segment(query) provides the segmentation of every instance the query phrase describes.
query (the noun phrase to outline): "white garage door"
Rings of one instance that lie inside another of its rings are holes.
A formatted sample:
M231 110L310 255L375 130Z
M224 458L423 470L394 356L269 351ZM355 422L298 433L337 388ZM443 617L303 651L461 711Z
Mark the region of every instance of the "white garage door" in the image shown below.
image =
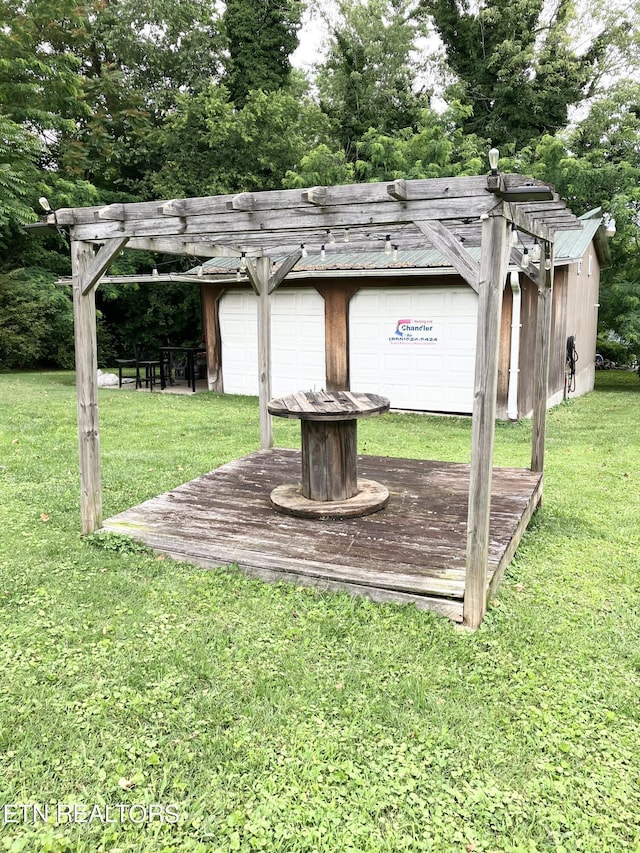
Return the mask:
M392 289L364 289L355 294L350 303L350 369L352 389L382 394L390 399L392 407L458 413L472 413L475 358L477 296L468 286Z
M280 396L300 390L315 390L325 387L324 300L314 289L284 289L274 291L271 304L272 396ZM258 395L257 338L257 298L251 290L233 290L225 293L220 300L220 319L222 346L222 362L224 389L227 393Z

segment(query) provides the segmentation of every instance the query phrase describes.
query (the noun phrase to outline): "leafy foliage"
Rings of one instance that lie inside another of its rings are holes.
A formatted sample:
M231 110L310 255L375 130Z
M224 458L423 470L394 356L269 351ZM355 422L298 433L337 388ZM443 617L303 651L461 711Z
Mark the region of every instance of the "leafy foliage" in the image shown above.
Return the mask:
M354 179L354 165L348 162L346 155L343 150L334 150L324 142L302 155L296 170L288 170L282 185L289 188L315 186L329 186L352 183Z
M225 82L233 102L239 107L243 106L252 91L274 92L287 87L291 71L290 56L298 45L297 32L299 28L302 6L301 0L227 0L223 19L228 51Z
M132 192L148 167L149 140L179 92L199 92L219 66L220 39L217 34L217 22L210 3L200 0L187 0L178 4L145 0L89 0L81 4L65 0L27 0L26 4L9 0L0 12L0 102L13 120L35 131L46 142L42 161L63 178L89 181L106 191Z
M482 169L486 146L484 141L472 135L464 135L456 122L461 109L460 104L456 104L444 114L437 114L433 110L425 109L421 111L415 133L408 128L391 136L378 133L371 129L363 137L358 147L358 159L356 163L356 173L359 180L391 180L397 178L428 178L478 174Z
M0 365L4 368L30 368L43 363L71 368L74 364L73 321L73 312L70 294L55 286L53 276L46 272L17 270L9 273L0 273Z
M593 103L587 116L567 134L544 137L534 149L523 152L522 166L536 176L552 183L578 214L599 206L616 222L616 234L611 241L612 265L602 272L599 319L600 329L603 334L613 332L627 344L631 353L640 354L640 265L638 249L640 242L640 152L637 145L640 134L640 86L636 83L621 83Z
M30 204L33 185L37 176L36 166L39 150L36 140L23 129L21 125L15 123L0 111L0 233L9 226L20 225L33 222L36 218Z
M26 131L32 131L44 143L43 156L47 165L55 165L55 155L59 134L73 131L76 121L91 114L83 96L80 68L79 48L86 40L85 6L71 0L8 0L0 6L0 109Z
M588 0L587 9L594 35L578 33L580 23L571 0L529 0L443 3L438 0L342 0L326 15L328 51L312 82L290 68L302 11L300 0L230 0L223 13L208 0L55 0L7 0L0 7L0 242L2 271L69 273L69 251L62 234L26 234L20 226L37 218L36 200L43 195L56 207L328 184L483 173L487 148L499 143L504 165L551 181L578 213L600 206L617 221L612 270L604 271L601 313L603 335L611 331L635 351L638 345L638 179L637 140L640 97L634 79L640 49L639 26L631 6ZM200 321L197 299L182 300L191 315L179 308L169 288L145 303L133 287L111 287L98 297L103 315L101 341L105 354L170 331L186 340L198 338ZM151 257L133 253L114 265L114 271L147 271L154 261ZM428 37L431 26L441 35L448 66L438 69L439 50ZM435 112L432 88L443 93L448 106ZM570 108L580 105L580 118L570 125ZM606 91L601 82L612 77L621 83ZM52 354L46 347L41 360L47 364Z
M303 89L273 92L251 91L240 109L231 101L225 87L213 85L197 96L180 99L176 110L168 119L165 129L159 138L162 166L158 171L147 176L146 184L152 194L179 197L183 196L281 188L285 172L295 169L308 149L327 135L327 123L317 106L304 93Z
M109 334L99 355L99 364L107 366L110 358L121 356L132 357L134 343L140 345L143 352L152 353L157 351L158 346L168 340L174 343L196 345L200 343L202 332L200 325L200 290L189 283L172 283L159 287L146 284L113 286L97 290L97 305L104 324Z
M54 234L29 240L15 231L15 224L36 219L31 205L44 194L54 208L135 200L144 189L143 178L161 166L161 147L155 140L166 114L175 108L176 98L199 92L220 69L221 41L216 13L209 2L194 0L176 3L141 0L92 0L79 4L63 0L55 4L47 0L27 0L26 4L10 1L0 8L0 187L3 197L0 207L0 243L7 247L2 267L21 269L37 283L40 266L60 274L69 274L68 246ZM37 359L34 352L35 337L25 343L21 364L50 363L51 351L44 345ZM113 352L113 335L102 323L99 339L104 357ZM199 322L199 306L190 319L190 332ZM61 355L58 365L69 366L69 358ZM60 303L52 299L51 312L60 309Z
M546 22L544 18L548 5L541 0L489 0L476 9L466 2L448 2L444 0L423 0L423 8L430 14L445 45L448 62L457 79L452 89L460 99L472 107L472 112L464 122L465 132L486 135L496 146L515 145L518 149L544 134L563 129L567 125L569 107L582 101L596 73L595 67L604 49L604 40L595 39L589 50L579 55L569 37L568 28L574 15L574 4L568 0L562 0L554 5L554 16Z
M88 23L88 38L83 50L82 74L85 96L91 107L91 114L68 140L60 165L71 175L85 177L105 190L137 193L144 174L155 165L153 161L155 134L180 94L200 91L219 67L220 40L217 31L218 23L210 3L199 0L178 3L125 0L98 4Z

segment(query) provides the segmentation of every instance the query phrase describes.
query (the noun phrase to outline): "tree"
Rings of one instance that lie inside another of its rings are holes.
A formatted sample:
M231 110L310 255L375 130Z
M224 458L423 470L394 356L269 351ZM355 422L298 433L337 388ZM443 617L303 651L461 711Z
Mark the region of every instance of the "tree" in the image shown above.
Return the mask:
M365 134L358 145L358 159L356 163L356 179L360 181L377 181L401 178L413 179L480 174L484 168L483 154L487 149L486 142L473 135L465 135L460 126L460 116L466 114L466 110L458 104L454 104L444 114L438 114L429 108L422 109L415 132L410 127L390 136L378 133L372 129Z
M352 163L358 158L357 143L370 128L388 134L417 125L421 109L427 106L427 99L419 90L417 78L422 68L411 54L424 30L414 14L414 4L409 0L373 0L367 3L360 0L340 0L337 21L330 24L329 54L317 78L321 106L332 121L336 143Z
M107 192L137 193L139 181L150 166L151 141L166 112L172 108L179 93L201 91L220 70L221 45L214 6L207 0L184 0L179 4L164 0L55 0L7 0L0 10L0 110L42 143L41 165L67 179L89 181Z
M486 168L485 156L488 146L486 141L472 135L465 135L460 126L460 117L468 111L459 104L454 104L445 113L439 114L429 108L422 109L415 129L409 127L388 134L371 127L356 143L357 158L354 164L349 162L344 151L332 149L324 142L304 155L297 170L289 172L286 177L286 185L292 187L358 182L394 180L400 178L414 179L479 174Z
M222 57L224 49L220 15L215 4L208 0L180 0L179 4L170 0L102 0L90 16L90 38L94 49L90 59L99 61L96 66L86 69L87 77L96 76L102 62L121 70L131 89L143 93L146 106L156 116L161 116L173 107L177 93L197 93L206 88L212 80L218 80L223 70Z
M22 366L41 364L73 365L73 336L69 334L70 303L67 295L51 285L57 276L70 273L68 245L56 231L26 235L18 225L38 218L34 208L40 195L48 198L53 208L131 199L149 166L150 141L177 91L196 90L216 69L207 69L207 60L217 48L212 6L208 0L187 0L179 4L161 0L6 0L0 7L0 241L3 274L0 319L3 365Z
M74 362L73 347L73 312L71 295L54 284L55 277L44 271L15 270L9 273L0 273L0 367L5 368L28 368L42 365L72 367Z
M80 64L77 48L85 40L85 25L82 6L71 0L6 0L0 7L0 111L27 132L32 132L42 145L41 153L47 166L56 165L49 147L54 147L60 133L72 131L78 118L90 115L84 100L79 72Z
M185 94L201 92L220 71L221 40L218 33L219 23L212 4L206 0L186 0L180 3L157 0L94 0L86 20L87 36L81 52L83 88L87 102L92 106L90 116L77 124L75 131L64 140L59 166L65 173L90 180L105 190L139 195L140 184L146 173L157 165L153 158L156 151L155 138L165 118L175 107L177 99Z
M570 108L594 93L610 33L597 35L583 53L571 41L570 28L575 15L574 3L569 0L558 0L551 6L543 0L490 0L477 4L464 0L422 0L422 7L430 16L444 44L448 64L456 79L450 91L473 110L463 125L465 131L486 136L498 147L514 146L518 150L546 134L551 134L566 127Z
M152 352L168 340L177 343L199 344L201 339L201 299L199 287L189 283L170 283L159 287L147 284L135 285L116 285L102 286L98 289L96 303L100 316L103 320L102 330L107 346L103 343L99 358L102 365L107 364L106 357L121 354L133 355L133 345L139 343L143 351Z
M252 91L240 109L232 102L225 87L212 85L207 91L193 97L186 96L179 101L177 109L168 119L161 135L161 168L147 178L148 193L156 197L174 197L282 188L285 173L295 169L305 153L326 137L326 121L315 103L304 94L302 86L271 93Z
M252 91L274 92L284 88L288 85L291 70L290 57L298 45L297 32L299 28L302 6L300 0L227 0L223 21L227 42L228 55L225 82L232 101L239 107L243 106Z
M611 242L612 266L603 272L601 282L599 329L604 333L612 332L628 345L628 351L640 357L640 147L640 85L634 82L618 84L607 96L593 104L588 116L578 125L568 139L568 144L583 168L576 168L572 176L574 182L570 188L575 193L581 182L585 189L586 201L590 205L596 200L616 223L616 233Z
M178 4L162 0L9 0L0 6L0 187L3 199L0 220L0 244L5 249L2 268L49 269L58 274L69 274L69 248L57 233L26 237L15 224L36 218L33 208L44 194L54 208L140 199L147 173L159 169L157 135L167 114L174 110L177 97L206 88L212 76L219 75L221 47L217 14L211 0L185 0Z
M329 186L354 183L354 165L348 162L343 150L334 150L324 141L301 156L298 167L287 171L282 185L289 188L300 188L312 186Z

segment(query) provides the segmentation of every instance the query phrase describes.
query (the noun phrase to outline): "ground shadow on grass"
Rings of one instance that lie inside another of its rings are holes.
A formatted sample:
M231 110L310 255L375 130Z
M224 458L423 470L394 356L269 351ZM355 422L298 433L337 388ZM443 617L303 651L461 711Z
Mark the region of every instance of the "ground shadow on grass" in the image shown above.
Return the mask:
M640 377L635 370L610 370L608 371L597 371L595 378L595 390L599 392L620 392L640 394Z
M0 376L9 376L30 382L40 383L42 379L46 379L48 383L70 387L75 386L76 382L75 371L71 370L50 368L32 369L0 369Z

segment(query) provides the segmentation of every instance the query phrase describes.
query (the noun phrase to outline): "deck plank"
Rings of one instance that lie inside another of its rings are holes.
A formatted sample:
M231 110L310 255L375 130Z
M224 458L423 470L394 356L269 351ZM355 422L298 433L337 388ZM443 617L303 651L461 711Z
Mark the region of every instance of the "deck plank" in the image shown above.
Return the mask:
M316 520L291 517L275 511L268 498L276 484L301 480L300 451L277 449L256 451L104 521L104 529L133 536L161 552L208 568L235 563L248 574L268 580L292 580L330 590L343 590L381 600L411 602L460 622L465 582L467 504L469 485L469 466L457 463L365 456L358 457L358 475L386 484L391 494L385 510L358 518ZM494 471L488 581L494 592L541 498L542 475L521 469L501 468Z

